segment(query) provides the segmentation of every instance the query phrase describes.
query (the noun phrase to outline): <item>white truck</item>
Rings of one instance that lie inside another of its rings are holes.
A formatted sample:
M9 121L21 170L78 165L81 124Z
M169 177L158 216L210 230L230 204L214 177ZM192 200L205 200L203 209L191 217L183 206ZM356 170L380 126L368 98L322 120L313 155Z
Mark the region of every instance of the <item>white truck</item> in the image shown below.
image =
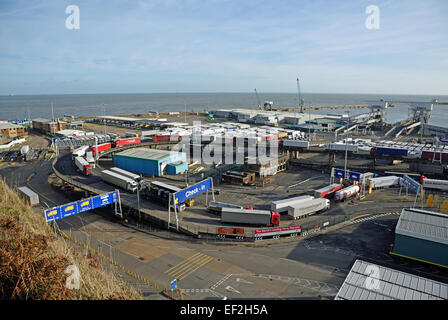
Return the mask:
M82 157L81 156L77 156L76 158L75 156L75 164L78 169L85 175L91 175L92 173L92 168L88 162Z
M137 189L137 183L133 180L129 178L116 173L109 170L105 170L101 171L101 176L102 180L108 183L121 188L132 193L135 193Z
M117 167L113 167L109 169L110 171L115 172L121 175L129 178L137 182L140 182L142 179L143 178L139 175L132 172L127 171L123 169Z
M320 211L330 209L330 200L323 198L317 198L313 199L307 201L294 204L288 207L288 214L291 218L296 219L309 215L313 214Z
M314 196L305 195L304 196L300 196L291 198L273 201L271 204L271 211L280 212L278 213L288 212L288 207L297 204L310 200L314 199Z
M81 157L85 156L85 155L87 151L91 147L87 146L82 146L77 148L72 152L72 156L73 158L77 157Z

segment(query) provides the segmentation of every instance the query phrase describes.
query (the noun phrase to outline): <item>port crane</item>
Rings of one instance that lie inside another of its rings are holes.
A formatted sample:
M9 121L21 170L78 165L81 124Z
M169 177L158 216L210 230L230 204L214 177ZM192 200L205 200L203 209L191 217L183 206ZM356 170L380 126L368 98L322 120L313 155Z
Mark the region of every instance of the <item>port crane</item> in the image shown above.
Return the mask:
M271 101L265 101L263 105L263 109L261 106L261 101L260 99L257 91L256 88L254 89L258 104L258 108L259 110L272 111L273 109L273 102Z

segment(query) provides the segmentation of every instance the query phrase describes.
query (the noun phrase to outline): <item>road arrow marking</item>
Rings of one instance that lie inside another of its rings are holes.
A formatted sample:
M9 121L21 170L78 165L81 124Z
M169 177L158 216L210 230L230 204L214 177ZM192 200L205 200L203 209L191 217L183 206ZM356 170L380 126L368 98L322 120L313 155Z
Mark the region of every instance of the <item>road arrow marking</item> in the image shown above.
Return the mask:
M241 294L241 293L232 287L230 286L225 287L226 290L240 294Z
M249 284L254 284L251 282L240 278L236 278L235 281L244 283Z

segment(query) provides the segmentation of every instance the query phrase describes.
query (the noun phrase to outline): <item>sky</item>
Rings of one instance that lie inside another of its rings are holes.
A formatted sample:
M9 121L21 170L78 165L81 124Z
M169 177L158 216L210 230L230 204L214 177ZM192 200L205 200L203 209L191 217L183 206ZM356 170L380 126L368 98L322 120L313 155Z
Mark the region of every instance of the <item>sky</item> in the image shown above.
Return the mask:
M133 1L115 0L106 1L48 0L43 1L0 0L0 94L154 93L159 92L253 92L254 88L259 92L297 92L296 77L300 78L301 92L318 93L426 94L448 95L448 0L359 0L355 1L289 0L266 1L258 0L137 0ZM79 29L66 29L66 7L75 4L79 9ZM379 7L379 29L368 29L365 24L370 15L365 10L370 4Z

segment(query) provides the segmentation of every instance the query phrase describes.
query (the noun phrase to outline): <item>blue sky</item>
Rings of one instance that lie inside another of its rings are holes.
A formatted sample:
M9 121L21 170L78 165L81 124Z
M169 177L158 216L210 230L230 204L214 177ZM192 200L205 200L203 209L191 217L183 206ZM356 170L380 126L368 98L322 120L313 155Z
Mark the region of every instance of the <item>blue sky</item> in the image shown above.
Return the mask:
M70 1L14 1L0 0L0 94L124 93L145 92L252 92L254 87L260 92L296 92L296 76L301 79L302 92L355 93L448 94L448 1L377 0L339 1L251 1L202 0ZM80 30L65 29L66 6L74 4L80 8ZM377 5L380 9L380 30L369 30L364 26L368 15L365 11L368 5Z

